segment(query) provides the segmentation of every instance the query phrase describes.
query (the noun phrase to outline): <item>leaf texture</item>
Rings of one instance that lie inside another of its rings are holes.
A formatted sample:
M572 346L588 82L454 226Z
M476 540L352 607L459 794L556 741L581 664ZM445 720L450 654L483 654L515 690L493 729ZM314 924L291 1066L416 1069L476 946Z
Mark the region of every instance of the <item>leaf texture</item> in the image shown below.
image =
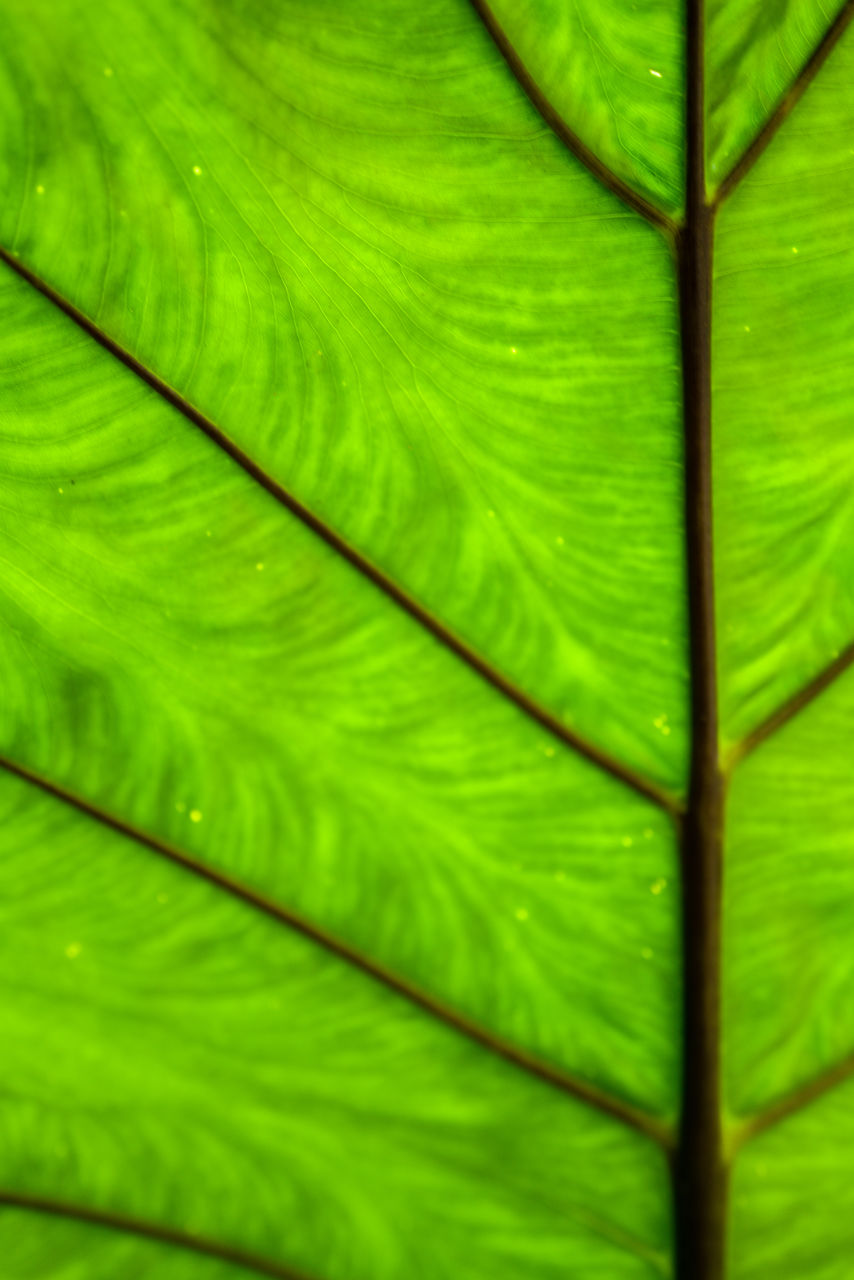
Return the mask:
M92 22L90 5L50 0L50 41L26 9L12 44L18 73L1 103L13 140L3 238L40 275L214 422L302 501L533 696L597 744L676 790L686 769L687 678L681 569L680 415L674 280L667 245L575 163L526 100L469 3L344 5L332 0L306 23L304 6L215 6L201 23L193 6L127 5L105 4L81 62L79 32ZM33 101L44 104L36 155L27 122ZM646 674L630 705L620 695L639 665ZM611 473L606 490L599 484L605 457Z
M415 1273L558 1276L567 1238L582 1264L627 1277L660 1275L667 1218L661 1210L664 1163L645 1138L519 1073L275 922L133 843L66 811L23 781L5 785L4 827L17 833L4 861L4 902L16 905L15 921L3 924L6 967L19 975L6 1064L6 1168L16 1190L99 1206L151 1221L179 1223L189 1234L235 1241L259 1254L326 1274L398 1275L410 1265L413 1238L430 1230Z
M521 1045L663 1114L674 1115L677 1060L672 991L679 978L674 899L675 851L671 824L661 811L562 746L460 662L270 497L202 435L21 281L9 277L6 314L18 329L18 378L4 471L14 478L15 504L5 514L8 639L3 670L8 754L15 762L296 911ZM48 408L56 395L86 429L69 432ZM574 1002L599 1010L589 1025L567 1025ZM623 978L636 963L648 998L638 1002ZM620 936L609 928L620 892L627 926ZM562 808L574 815L566 826L553 821ZM459 940L478 938L474 952Z
M649 3L291 0L3 2L0 314L5 370L0 407L0 859L4 1008L0 1249L14 1280L246 1280L517 1280L845 1280L850 1238L852 791L851 326L854 6L721 0Z
M854 43L849 35L842 40L786 127L721 210L717 231L715 343L715 457L718 482L717 546L721 704L724 737L730 744L750 731L837 657L854 635L854 522L850 422L854 391L851 358L854 324L850 303L854 281L851 204L854 193L851 136L854 125Z
M684 203L684 22L680 8L666 0L653 0L642 5L625 0L605 6L594 0L522 0L492 0L491 4L478 0L476 8L506 36L513 65L526 71L546 99L593 156L641 196L666 213L680 213Z
M788 1095L848 1057L854 1044L854 1030L849 997L852 982L851 921L854 796L848 745L854 702L854 680L849 672L745 762L734 778L729 815L727 946L729 961L730 1038L728 1047L730 1106L745 1115Z
M707 180L710 191L715 191L730 169L734 166L786 99L807 63L846 6L845 0L788 0L766 4L759 0L709 0L707 7L708 89Z

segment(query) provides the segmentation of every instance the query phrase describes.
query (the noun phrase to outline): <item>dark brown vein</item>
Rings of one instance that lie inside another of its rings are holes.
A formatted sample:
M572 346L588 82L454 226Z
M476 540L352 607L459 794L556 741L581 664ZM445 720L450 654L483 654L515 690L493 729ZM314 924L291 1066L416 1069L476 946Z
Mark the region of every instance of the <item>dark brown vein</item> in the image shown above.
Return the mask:
M634 190L605 164L574 132L545 95L522 61L486 0L470 0L473 6L510 69L534 107L559 139L600 182L633 210L658 227L673 236L677 225L674 220Z
M727 1178L724 1158L720 1098L721 909L723 783L719 766L714 591L711 450L711 292L714 214L705 198L704 0L686 0L686 219L677 241L683 375L686 545L692 685L692 764L682 848L683 977L683 1058L682 1113L674 1169L676 1232L676 1274L679 1280L723 1280Z
M848 0L769 119L751 144L721 183L713 200L714 207L720 205L734 190L764 152L780 128L799 101L845 32L854 15L854 0Z
M812 1080L794 1090L765 1109L744 1121L734 1132L731 1138L731 1148L734 1153L748 1142L775 1125L796 1114L854 1075L854 1052Z
M782 705L764 721L740 741L731 747L726 756L726 769L729 774L740 762L785 725L838 679L854 662L854 642L852 642L823 671Z
M130 824L87 800L6 757L0 756L0 767L146 848L316 943L417 1006L452 1029L543 1082L564 1092L640 1132L667 1150L673 1144L669 1128L658 1119L549 1063L540 1060L523 1048L504 1039L370 958L312 922L214 867Z
M580 736L506 677L318 517L266 472L218 427L171 387L104 332L93 321L18 260L10 251L0 247L0 259L202 432L275 499L441 643L545 730L574 751L646 799L673 815L680 812L680 803L677 797Z
M276 1280L310 1280L305 1274L271 1260L221 1242L159 1224L107 1210L101 1210L70 1202L0 1188L0 1206L85 1222L91 1225L137 1236L157 1242L167 1244L210 1257Z

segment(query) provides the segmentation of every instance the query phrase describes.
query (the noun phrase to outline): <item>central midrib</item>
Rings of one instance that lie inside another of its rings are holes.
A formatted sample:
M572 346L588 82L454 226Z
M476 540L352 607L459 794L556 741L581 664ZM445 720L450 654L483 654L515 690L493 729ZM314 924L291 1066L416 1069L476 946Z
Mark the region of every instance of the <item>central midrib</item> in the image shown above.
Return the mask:
M661 230L674 246L678 270L683 389L685 527L692 699L690 789L681 825L683 948L683 1042L681 1108L678 1140L671 1159L675 1221L675 1280L724 1280L727 1269L727 1211L729 1164L738 1143L726 1142L722 1119L721 1054L721 958L724 808L726 783L734 765L816 696L854 661L854 644L793 699L738 745L724 769L720 757L715 626L711 414L711 315L715 213L757 161L854 18L854 0L846 1L780 103L711 199L707 198L705 164L705 0L685 0L685 123L686 201L684 220L678 224L654 207L605 166L558 116L520 60L486 0L471 0L514 74L537 109L576 157L626 204ZM779 1104L781 1116L854 1072L854 1056L821 1081ZM761 1122L743 1126L742 1140L761 1130ZM773 1123L778 1112L770 1108L767 1122Z
M673 1166L677 1280L723 1280L725 1268L726 1182L721 1115L720 1033L723 783L719 759L718 705L714 595L711 424L711 311L714 211L706 197L705 162L705 113L704 0L686 0L686 213L676 243L678 271L683 385L685 523L692 703L690 788L682 832L683 1012L682 1099L679 1138Z

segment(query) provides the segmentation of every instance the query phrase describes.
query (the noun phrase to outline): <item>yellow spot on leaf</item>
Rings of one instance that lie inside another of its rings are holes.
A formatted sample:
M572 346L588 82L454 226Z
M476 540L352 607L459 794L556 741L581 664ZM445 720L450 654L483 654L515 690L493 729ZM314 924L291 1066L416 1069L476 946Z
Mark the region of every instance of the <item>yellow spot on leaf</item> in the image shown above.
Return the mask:
M73 942L66 946L65 951L65 955L70 959L76 959L81 954L82 948L81 943Z
M195 823L201 822L202 818L202 812L197 809L192 809L189 814L190 820Z

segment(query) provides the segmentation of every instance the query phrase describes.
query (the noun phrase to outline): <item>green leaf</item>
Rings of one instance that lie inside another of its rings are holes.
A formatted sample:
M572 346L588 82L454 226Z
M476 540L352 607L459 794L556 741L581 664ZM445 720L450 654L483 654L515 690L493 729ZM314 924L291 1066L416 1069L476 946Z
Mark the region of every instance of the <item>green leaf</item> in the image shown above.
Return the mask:
M825 66L790 121L721 210L717 231L715 338L715 422L719 631L724 738L728 744L750 731L843 650L854 634L854 518L850 498L854 467L849 424L852 389L850 369L854 323L849 301L854 282L849 211L854 195L851 135L854 128L854 98L848 90L854 73L854 49L848 37Z
M17 74L0 100L8 126L5 243L122 346L194 405L295 496L512 680L578 731L667 786L681 785L686 765L687 682L681 566L680 417L674 280L668 247L655 231L615 202L553 136L508 73L482 23L466 4L353 8L288 5L275 21L265 5L216 5L203 23L191 8L106 4L83 46L87 4L49 1L51 41L29 11L11 5ZM33 102L40 105L37 156L29 139ZM600 486L604 458L612 459L610 486ZM641 669L631 701L622 695Z
M477 0L475 5L518 73L526 74L581 144L590 150L592 163L600 162L640 195L670 214L683 209L684 133L684 19L679 7L670 0L649 0L641 6L631 0L614 0L608 5L596 0L494 0L490 6Z
M354 0L139 0L3 0L0 321L7 370L0 399L0 680L0 938L5 979L0 1244L12 1280L231 1280L255 1274L316 1280L655 1280L842 1280L854 1242L843 1204L851 1178L852 967L854 791L849 776L854 608L851 417L854 4L650 3Z
M808 72L809 60L821 49L823 39L833 31L833 21L848 8L846 0L785 0L768 4L758 0L717 0L708 4L707 19L708 78L707 179L709 190L714 192L776 112L795 101L797 96L788 97L794 82ZM785 162L779 162L785 172Z

